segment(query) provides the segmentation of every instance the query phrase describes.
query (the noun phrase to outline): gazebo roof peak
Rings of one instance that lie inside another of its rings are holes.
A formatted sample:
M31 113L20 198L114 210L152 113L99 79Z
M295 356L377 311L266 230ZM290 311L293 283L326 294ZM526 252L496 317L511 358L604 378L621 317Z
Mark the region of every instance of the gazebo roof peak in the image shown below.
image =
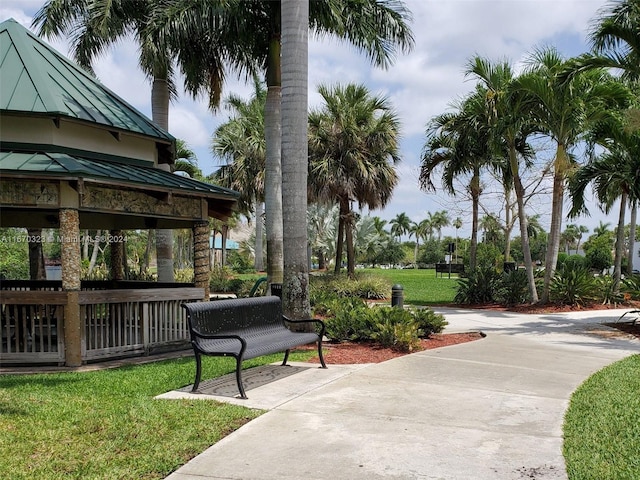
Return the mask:
M174 138L84 70L60 54L13 19L0 23L0 114L31 115L58 118L63 117L102 125L107 128L130 132L155 138L171 144Z

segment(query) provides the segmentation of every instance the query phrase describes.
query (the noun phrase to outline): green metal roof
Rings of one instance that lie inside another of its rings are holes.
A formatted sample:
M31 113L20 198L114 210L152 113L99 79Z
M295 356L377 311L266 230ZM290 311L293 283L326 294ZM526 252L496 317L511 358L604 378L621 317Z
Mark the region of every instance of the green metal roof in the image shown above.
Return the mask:
M81 120L173 142L174 138L86 72L46 44L13 19L0 23L0 114L8 112L69 118Z
M226 197L229 201L235 201L240 195L235 191L202 182L155 168L86 158L79 156L61 153L1 151L0 156L0 174L27 174L69 178L67 177L89 178L104 181L110 183L126 183L130 186L139 185L148 189L177 190L192 194L202 194L206 196Z

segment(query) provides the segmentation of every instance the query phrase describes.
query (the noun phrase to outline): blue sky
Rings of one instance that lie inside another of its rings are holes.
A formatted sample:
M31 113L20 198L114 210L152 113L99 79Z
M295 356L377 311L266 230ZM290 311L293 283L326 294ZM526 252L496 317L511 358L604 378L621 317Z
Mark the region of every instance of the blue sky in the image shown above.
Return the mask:
M588 50L586 39L589 28L599 9L606 5L605 0L405 0L413 15L412 27L417 45L410 54L397 57L393 66L387 70L372 68L367 59L348 45L328 39L311 38L309 57L309 99L311 108L319 105L318 84L364 83L372 93L385 95L389 98L402 122L401 163L398 168L400 182L388 207L370 213L388 220L403 212L416 222L425 218L430 211L447 210L452 218L461 217L464 223L459 235L468 235L470 228L470 205L462 195L452 198L440 192L424 193L418 187L419 158L424 141L425 127L430 118L445 111L450 103L471 90L474 84L464 79L463 70L468 59L477 54L496 61L506 59L517 66L535 47L554 46L566 57L577 55ZM194 100L183 94L170 108L170 133L186 141L197 154L200 167L206 175L218 168L220 162L209 153L211 135L217 126L228 118L224 110L211 114L204 99ZM130 41L123 41L95 62L95 69L102 82L144 113L150 116L150 84L137 67L137 49ZM26 26L30 25L32 17L42 4L43 0L1 0L0 5L0 21L11 17ZM592 206L592 218L583 217L573 222L592 228L602 221L616 224L615 210L607 217ZM226 83L223 95L235 94L249 98L253 87L230 77ZM542 195L530 204L531 213L540 214L543 225L549 224L549 198ZM501 209L486 196L485 210L499 215ZM51 44L65 55L67 51L65 41L55 41ZM443 234L454 234L454 228L444 229ZM490 193L494 187L488 182L485 190ZM541 154L548 157L553 152L549 150Z

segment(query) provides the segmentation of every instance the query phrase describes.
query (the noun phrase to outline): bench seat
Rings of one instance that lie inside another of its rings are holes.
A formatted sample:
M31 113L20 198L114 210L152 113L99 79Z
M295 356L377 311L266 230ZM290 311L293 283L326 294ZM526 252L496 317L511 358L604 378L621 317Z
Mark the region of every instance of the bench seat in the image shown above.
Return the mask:
M280 297L271 296L189 303L181 305L187 312L191 340L196 362L196 375L192 391L197 391L201 377L201 355L230 356L236 358L236 378L241 398L247 399L242 382L241 365L243 360L280 352L285 353L282 365L286 365L288 359L289 351L293 348L309 344L316 343L322 368L326 368L322 352L322 342L325 327L323 322L315 319L303 320L291 320L282 314ZM286 325L313 324L316 331L310 332L291 331Z

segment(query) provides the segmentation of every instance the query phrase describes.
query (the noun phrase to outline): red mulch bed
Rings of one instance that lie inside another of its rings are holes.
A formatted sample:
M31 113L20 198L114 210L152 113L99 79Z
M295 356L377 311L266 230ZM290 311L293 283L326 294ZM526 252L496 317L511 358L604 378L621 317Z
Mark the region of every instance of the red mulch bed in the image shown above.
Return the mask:
M355 343L351 342L337 343L324 343L324 356L327 363L332 364L352 364L377 363L419 351L463 343L480 339L483 335L474 331L469 333L449 334L436 334L427 339L422 339L419 348L413 352L404 352L389 348L385 348L373 343ZM601 310L627 308L631 310L640 309L640 301L629 301L622 305L604 305L598 303L580 307L581 306L555 305L551 304L543 305L521 305L513 307L507 307L495 304L471 305L445 305L454 308L466 308L501 311L510 311L518 313L543 314L590 310ZM640 339L640 321L633 324L629 322L623 323L611 323L606 325L635 336ZM318 357L313 357L310 362L319 363Z
M372 343L355 343L351 342L335 343L329 343L323 344L325 361L329 364L352 364L377 363L418 351L437 348L452 345L468 342L482 338L482 334L475 332L470 333L448 334L436 334L427 339L422 339L420 343L420 348L411 352L404 352L389 348L385 348ZM320 363L317 356L308 361L314 363Z

